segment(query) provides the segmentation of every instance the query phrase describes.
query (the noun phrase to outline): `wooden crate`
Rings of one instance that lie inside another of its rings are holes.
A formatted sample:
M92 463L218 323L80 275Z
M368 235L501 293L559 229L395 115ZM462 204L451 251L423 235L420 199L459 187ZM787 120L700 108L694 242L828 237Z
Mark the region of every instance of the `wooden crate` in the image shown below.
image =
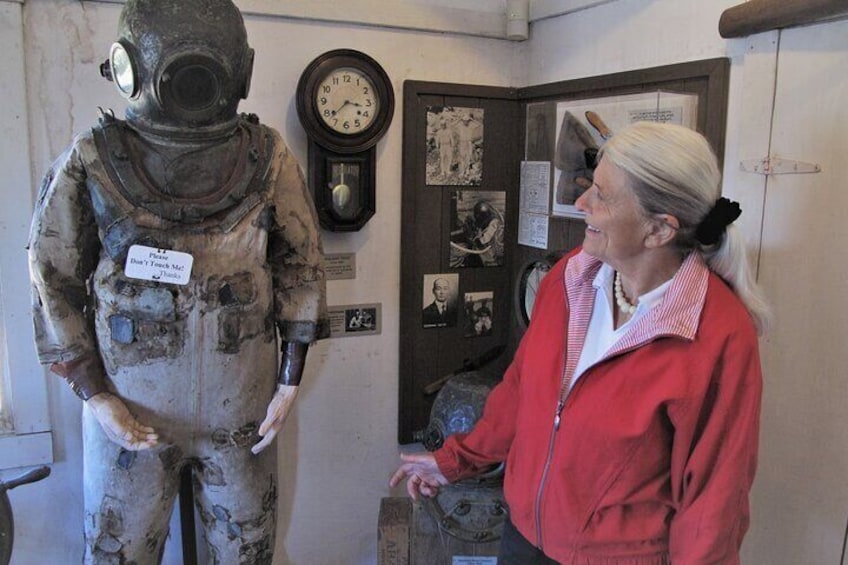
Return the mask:
M378 534L378 565L495 565L499 547L499 540L482 543L477 543L462 541L440 530L435 520L427 511L423 502L413 502L407 497L386 497L381 500Z
M410 561L409 545L412 517L412 500L405 497L386 497L381 500L378 522L378 565L409 565Z

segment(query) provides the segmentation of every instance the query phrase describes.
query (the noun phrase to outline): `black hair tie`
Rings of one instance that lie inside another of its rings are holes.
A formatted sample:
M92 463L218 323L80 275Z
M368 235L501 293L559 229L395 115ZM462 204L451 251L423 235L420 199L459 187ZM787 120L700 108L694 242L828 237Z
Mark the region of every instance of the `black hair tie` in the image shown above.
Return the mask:
M697 241L704 245L711 245L717 243L725 232L727 226L734 222L741 214L741 209L739 204L726 198L722 197L716 201L715 205L696 228L695 237Z

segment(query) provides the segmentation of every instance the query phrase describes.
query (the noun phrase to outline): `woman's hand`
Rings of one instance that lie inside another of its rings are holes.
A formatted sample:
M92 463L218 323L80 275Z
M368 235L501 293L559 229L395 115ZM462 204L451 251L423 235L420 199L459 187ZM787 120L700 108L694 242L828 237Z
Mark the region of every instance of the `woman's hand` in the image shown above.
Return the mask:
M390 480L389 485L394 488L405 478L407 478L407 491L414 500L418 500L420 496L432 497L437 495L440 487L450 484L438 468L434 455L430 453L423 453L419 454L401 454L402 465L396 470Z
M279 385L267 408L266 417L259 427L258 434L264 438L251 448L252 453L257 454L271 444L283 425L292 407L298 392L298 386L286 385Z
M158 435L152 427L146 426L137 421L125 404L120 398L108 392L101 392L89 398L86 402L108 438L113 442L130 451L136 451L148 449L158 444Z

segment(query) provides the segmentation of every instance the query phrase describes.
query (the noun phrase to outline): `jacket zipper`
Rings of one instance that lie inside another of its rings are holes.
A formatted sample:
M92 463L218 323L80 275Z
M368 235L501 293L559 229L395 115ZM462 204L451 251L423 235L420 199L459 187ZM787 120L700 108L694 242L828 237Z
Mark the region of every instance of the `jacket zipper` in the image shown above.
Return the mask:
M564 406L564 399L560 398L556 406L553 424L553 428L550 437L547 455L537 494L535 515L537 536L537 548L542 552L543 545L542 541L541 518L541 509L542 497L547 476L551 463L556 432L559 430L561 419L561 413Z
M572 391L571 383L571 379L564 376L559 399L555 411L552 431L550 437L547 455L537 494L535 508L535 517L537 536L537 540L536 547L543 552L543 546L541 522L541 508L542 498L548 473L552 460L553 451L556 434L560 428L562 411L563 411L566 399ZM588 372L597 365L608 360L619 356L634 350L648 342L665 335L664 333L649 340L644 341L627 348L612 355L601 359L588 367L583 371L581 379L576 383L575 387L579 387L582 381L584 381Z

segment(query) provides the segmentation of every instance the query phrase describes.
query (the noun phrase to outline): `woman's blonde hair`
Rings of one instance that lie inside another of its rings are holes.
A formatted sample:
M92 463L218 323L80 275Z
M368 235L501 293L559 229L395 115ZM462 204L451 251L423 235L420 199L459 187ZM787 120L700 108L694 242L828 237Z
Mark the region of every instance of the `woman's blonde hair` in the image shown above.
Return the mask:
M770 313L769 308L749 266L743 239L737 227L731 224L715 244L705 245L696 239L696 229L721 197L721 175L716 157L709 143L701 134L682 126L649 122L637 122L618 131L601 149L598 159L602 157L627 174L639 202L648 215L669 214L678 219L679 227L674 243L683 254L695 250L700 253L709 267L726 281L746 306L761 334L767 329Z

